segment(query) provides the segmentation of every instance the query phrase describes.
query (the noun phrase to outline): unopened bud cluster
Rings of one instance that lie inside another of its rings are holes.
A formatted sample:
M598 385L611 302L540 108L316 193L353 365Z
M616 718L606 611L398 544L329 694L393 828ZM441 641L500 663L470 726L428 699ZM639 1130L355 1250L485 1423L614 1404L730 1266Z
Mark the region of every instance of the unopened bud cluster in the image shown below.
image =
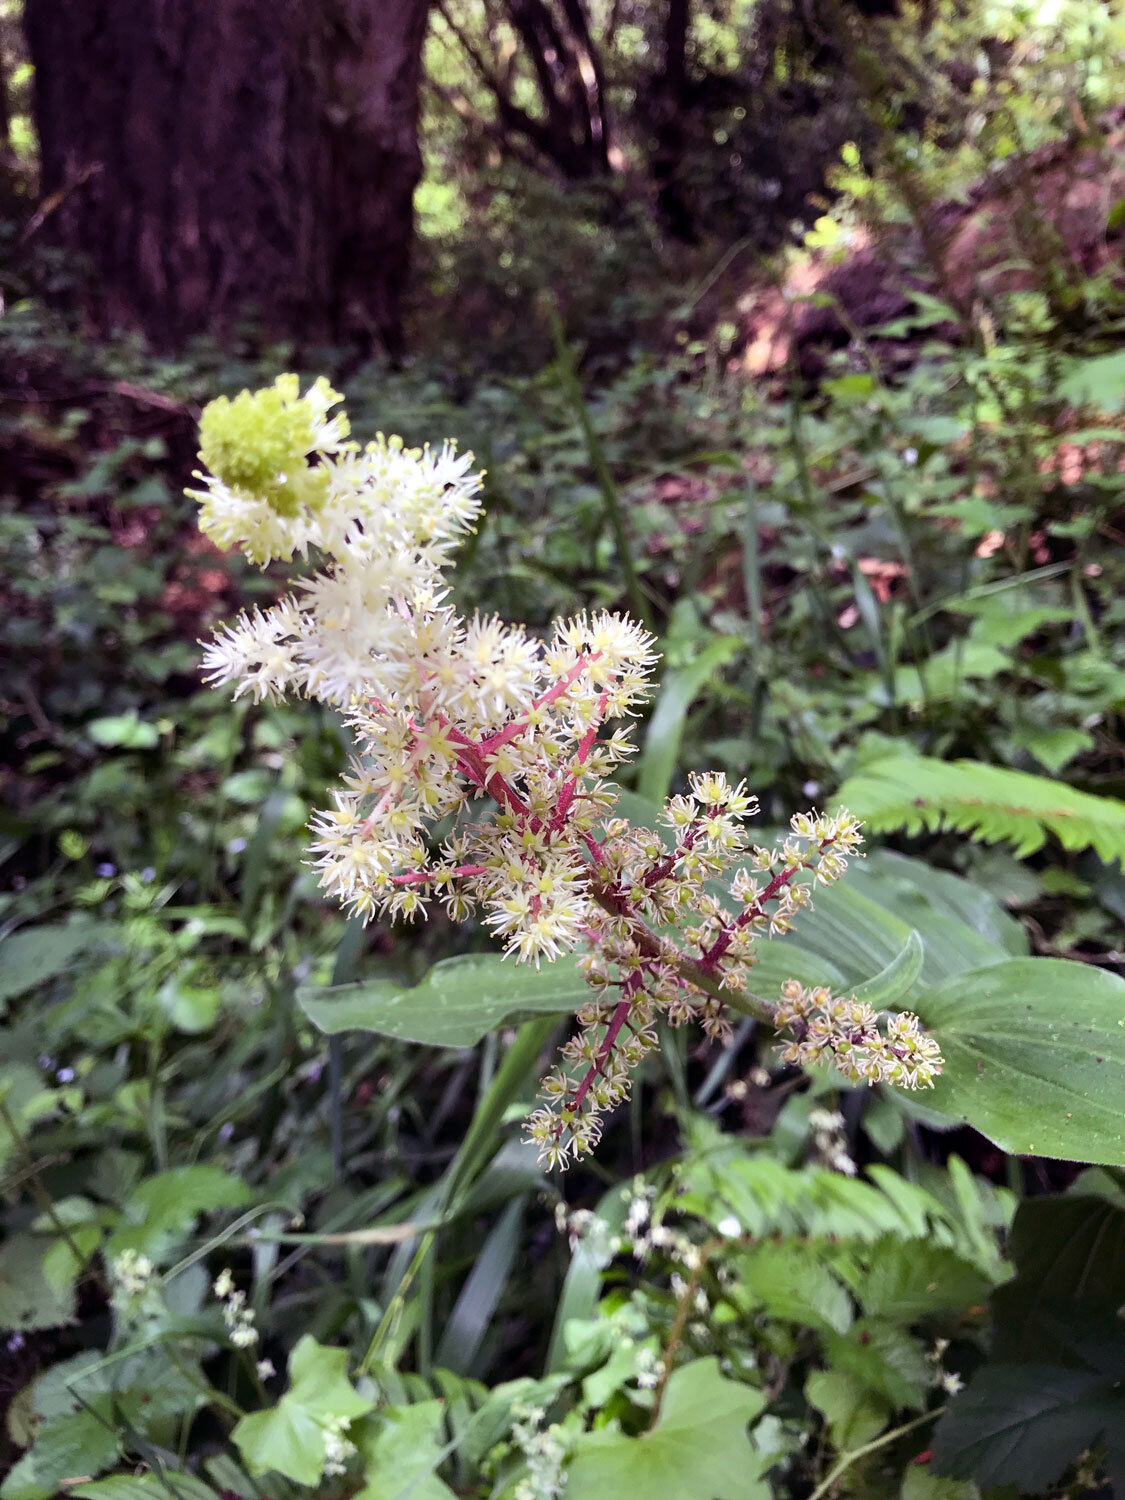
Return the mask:
M477 912L516 960L551 961L576 950L594 994L529 1126L545 1160L558 1166L597 1143L603 1114L626 1096L629 1074L656 1043L656 1021L699 1022L714 1038L727 1036L726 1002L772 1021L772 1007L746 994L755 936L787 933L817 882L837 880L862 840L851 815L799 814L776 850L752 846L742 826L757 802L717 773L694 776L688 793L668 800L659 832L636 828L614 814L613 772L634 750L625 723L650 696L653 641L627 617L605 612L558 622L546 641L492 618L463 618L447 602L450 552L479 514L480 478L450 444L435 452L381 437L363 449L348 441L347 419L326 414L340 398L321 380L302 397L295 376L282 376L269 390L211 404L202 419L201 528L223 547L238 545L257 564L316 553L325 563L273 609L240 616L207 646L204 666L210 678L260 701L296 692L333 706L349 721L358 748L330 809L314 815L314 847L323 887L361 917L415 918L436 899L455 921Z
M879 1018L870 1006L858 1000L834 997L826 987L806 988L791 979L782 986L782 1000L774 1015L774 1025L790 1036L781 1053L784 1061L806 1065L829 1062L851 1082L894 1084L912 1089L931 1087L943 1064L938 1042L925 1033L917 1016L909 1013L894 1013L880 1030Z

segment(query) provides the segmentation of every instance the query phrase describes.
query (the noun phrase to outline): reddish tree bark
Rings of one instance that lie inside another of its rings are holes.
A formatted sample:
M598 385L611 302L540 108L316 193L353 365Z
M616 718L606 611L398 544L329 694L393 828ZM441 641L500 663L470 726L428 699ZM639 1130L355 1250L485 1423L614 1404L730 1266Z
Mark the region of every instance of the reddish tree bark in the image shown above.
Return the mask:
M176 345L195 333L223 334L248 317L282 334L399 347L413 227L412 195L421 171L417 126L421 54L430 0L25 0L25 27L35 71L35 112L41 146L43 195L63 194L51 220L51 233L92 268L90 309L99 322L138 324L159 344Z

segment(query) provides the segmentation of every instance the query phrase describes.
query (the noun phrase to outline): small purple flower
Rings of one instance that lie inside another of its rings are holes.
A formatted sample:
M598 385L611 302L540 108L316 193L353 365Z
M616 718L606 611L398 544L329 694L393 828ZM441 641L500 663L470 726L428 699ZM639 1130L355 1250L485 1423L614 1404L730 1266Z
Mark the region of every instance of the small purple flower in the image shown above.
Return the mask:
M74 1081L75 1075L74 1069L69 1067L62 1067L56 1074L56 1081L60 1084L66 1085Z
M156 873L154 867L148 866L143 869L140 873L140 879L145 883L151 883L155 878Z
M111 878L117 874L116 867L113 863L107 862L101 862L95 868L95 872L98 877L106 879Z

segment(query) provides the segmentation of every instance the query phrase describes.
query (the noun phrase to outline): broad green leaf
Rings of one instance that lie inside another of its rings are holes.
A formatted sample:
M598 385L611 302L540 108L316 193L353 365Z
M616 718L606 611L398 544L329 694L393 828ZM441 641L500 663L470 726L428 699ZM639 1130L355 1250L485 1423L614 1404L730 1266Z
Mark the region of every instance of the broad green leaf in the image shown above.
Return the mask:
M746 646L739 637L725 636L712 640L689 666L673 669L665 674L659 697L646 731L638 775L638 785L641 796L657 804L662 803L669 793L676 768L686 717L692 703L718 670Z
M814 1370L805 1383L805 1398L825 1417L833 1445L841 1451L860 1446L881 1432L888 1423L892 1410L886 1400L872 1392L865 1384L843 1369Z
M565 957L538 970L491 954L459 956L438 962L420 983L409 989L391 980L375 980L322 988L305 987L297 992L301 1007L317 1027L329 1034L363 1029L414 1043L455 1047L471 1046L491 1031L522 1015L570 1013L586 1002L590 993L574 961Z
M165 1469L162 1474L116 1475L88 1483L67 1488L66 1494L81 1500L220 1500L215 1490L194 1475L186 1471Z
M762 1461L745 1433L748 1422L760 1414L766 1402L763 1393L722 1376L716 1357L697 1360L674 1371L668 1382L659 1419L652 1430L634 1438L608 1428L583 1434L577 1439L567 1475L566 1500L617 1500L630 1495L647 1500L768 1500L770 1488L761 1477Z
M444 1448L444 1402L436 1399L401 1408L389 1407L379 1414L371 1432L359 1441L365 1463L366 1482L354 1500L454 1500L453 1492L434 1472Z
M107 748L150 749L159 745L159 735L155 726L141 721L135 709L122 715L100 718L89 723L86 727L87 733L97 744Z
M928 948L935 945L935 931L954 933L966 926L1011 957L1027 956L1029 946L1026 932L989 890L967 879L891 850L876 848L850 867L845 878L850 886L918 930ZM946 919L951 925L936 930L933 919ZM963 967L975 966L970 960Z
M167 1170L145 1179L134 1190L124 1206L123 1223L107 1242L107 1254L114 1256L130 1248L154 1256L162 1255L171 1243L191 1229L198 1217L207 1212L244 1207L254 1195L241 1179L216 1166L199 1164Z
M1105 412L1118 412L1125 406L1125 352L1118 352L1076 360L1056 385L1057 394L1076 407L1093 407Z
M918 932L912 928L900 952L877 974L856 988L855 997L877 1010L892 1009L913 987L921 974L924 960L924 947Z
M65 1479L97 1474L117 1461L122 1451L122 1443L116 1432L110 1411L80 1409L45 1424L31 1449L16 1463L0 1486L0 1500L54 1500L63 1491L62 1484Z
M1107 1459L1116 1494L1125 1478L1125 1358L1115 1368L1066 1368L1052 1364L988 1365L978 1370L938 1423L933 1444L935 1471L960 1479L975 1480L985 1489L1013 1483L1022 1490L1038 1494L1053 1485L1082 1452L1100 1443L1107 1444ZM1125 1344L1118 1335L1119 1353Z
M1113 1164L1125 1164L1125 981L1093 966L1056 959L1016 959L962 974L918 1000L914 1009L940 1043L947 1065L924 1103L943 1113L971 1124L1009 1153Z
M73 1322L75 1314L73 1281L59 1285L48 1276L47 1256L53 1243L49 1237L27 1234L15 1234L0 1246L0 1329L25 1331L53 1327Z
M354 1420L370 1410L373 1403L355 1390L347 1376L348 1351L323 1346L307 1333L295 1345L288 1360L289 1388L274 1407L242 1417L230 1435L252 1474L275 1471L301 1484L317 1484L325 1459L325 1423L334 1419Z
M73 965L79 956L106 943L114 930L108 925L89 921L77 921L22 929L0 941L0 1008L7 1001L64 972Z
M1083 1316L1103 1320L1108 1327L1125 1301L1125 1209L1118 1202L1077 1192L1073 1195L1027 1200L1018 1208L1010 1234L1010 1250L1017 1267L1018 1277L992 1295L993 1358L1002 1361L1062 1357L1049 1326L1053 1319Z

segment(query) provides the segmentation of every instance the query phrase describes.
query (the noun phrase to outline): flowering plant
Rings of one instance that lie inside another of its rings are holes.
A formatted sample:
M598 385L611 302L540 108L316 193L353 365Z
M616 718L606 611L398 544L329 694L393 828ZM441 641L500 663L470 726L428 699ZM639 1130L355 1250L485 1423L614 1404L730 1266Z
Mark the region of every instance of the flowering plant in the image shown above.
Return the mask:
M813 887L839 880L863 840L851 814L797 813L778 848L752 844L743 825L758 803L719 773L698 774L662 810L664 837L616 815L612 774L633 752L628 725L652 692L653 639L629 618L603 611L557 622L548 640L494 618L462 618L449 602L445 575L454 548L479 515L481 479L451 444L418 450L382 436L364 448L348 440L347 418L328 414L341 398L321 378L302 396L296 376L284 375L266 390L210 403L201 421L201 529L222 547L239 546L256 565L318 553L323 565L273 608L243 614L211 640L203 658L208 679L259 701L295 692L336 707L350 724L358 747L330 808L314 816L312 849L324 888L365 921L376 914L412 920L437 900L455 921L478 913L516 961L553 962L574 951L592 993L528 1124L545 1162L558 1167L597 1145L603 1115L626 1097L630 1073L657 1042L656 1021L699 1022L713 1038L729 1034L728 1007L758 1017L783 1033L786 1062L830 1062L851 1080L927 1087L943 1065L938 1045L909 1013L881 1020L866 1003L787 981L776 1004L748 992L756 936L784 934L811 900Z

